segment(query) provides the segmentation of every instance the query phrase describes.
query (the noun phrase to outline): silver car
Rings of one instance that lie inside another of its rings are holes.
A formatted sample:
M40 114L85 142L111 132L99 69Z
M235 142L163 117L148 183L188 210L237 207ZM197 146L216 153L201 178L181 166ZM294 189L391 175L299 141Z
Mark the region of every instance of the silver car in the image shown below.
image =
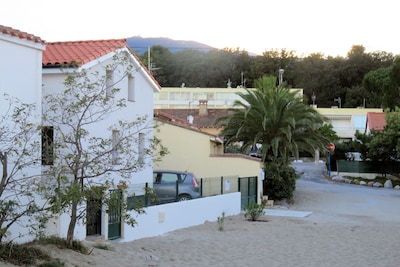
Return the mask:
M193 173L189 172L182 171L160 170L153 170L153 187L157 194L160 203L165 203L179 201L184 201L192 199L201 197L199 183L197 179Z

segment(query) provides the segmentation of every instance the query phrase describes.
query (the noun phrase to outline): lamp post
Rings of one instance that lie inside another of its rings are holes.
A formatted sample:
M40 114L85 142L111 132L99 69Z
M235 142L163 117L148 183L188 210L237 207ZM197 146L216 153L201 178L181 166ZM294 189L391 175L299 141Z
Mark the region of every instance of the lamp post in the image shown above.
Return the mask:
M283 81L283 77L284 69L279 69L279 85L281 85Z
M339 108L341 108L341 97L336 97L338 98L334 98L334 101L339 103Z
M314 92L313 93L311 97L313 104L313 108L315 105L316 96Z

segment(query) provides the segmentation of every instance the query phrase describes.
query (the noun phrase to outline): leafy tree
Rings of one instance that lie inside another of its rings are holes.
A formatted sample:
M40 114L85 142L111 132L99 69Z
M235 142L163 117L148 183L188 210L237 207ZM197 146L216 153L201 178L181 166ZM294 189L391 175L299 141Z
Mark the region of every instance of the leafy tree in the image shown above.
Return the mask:
M354 87L346 89L347 93L346 92L346 96L343 107L347 108L362 107L366 107L366 103L367 99L366 96L368 95L368 91L362 86L354 86Z
M344 87L350 88L357 85L361 84L364 76L368 72L373 69L373 64L371 56L365 52L365 47L361 45L353 45L351 49L347 54L347 59L344 63L341 74L341 85Z
M139 117L135 118L135 114L127 114L123 110L127 102L119 93L120 89L116 87L121 80L128 76L130 72L134 70L129 63L128 56L124 53L116 55L113 62L105 67L104 72L97 72L89 73L85 70L76 71L68 76L64 81L65 90L59 93L45 95L45 102L44 123L54 128L54 139L50 144L54 151L54 158L46 172L49 179L49 186L55 187L55 194L52 199L52 208L54 212L65 212L69 214L70 220L67 235L67 243L72 244L76 223L85 216L84 202L92 192L96 192L95 187L112 184L114 180L127 181L131 178L133 173L139 171L145 166L151 163L150 159L155 142L150 142L142 136L151 136L152 126L146 117ZM121 77L113 83L109 84L110 78L101 73L113 73L115 77ZM125 217L127 222L133 226L136 222L133 218ZM143 211L139 208L135 208L138 213ZM105 129L100 132L95 130L99 128ZM109 206L114 202L110 199ZM112 121L111 117L118 118ZM55 178L56 183L52 182Z
M340 58L326 58L321 54L312 54L307 57L299 60L295 63L293 73L294 71L294 78L292 86L296 88L304 88L304 93L306 97L306 102L311 104L311 97L314 93L316 97L316 103L318 107L329 107L336 105L334 99L340 96L344 99L345 91L341 86L340 79L340 71L342 64L343 66L344 59Z
M389 74L390 78L393 83L394 87L393 92L393 98L396 99L396 106L400 106L400 56L398 56L394 61L394 63Z
M264 76L278 76L279 69L284 69L284 76L283 80L288 84L293 84L293 68L295 63L298 59L296 55L295 51L283 49L280 50L276 49L267 50L260 56L256 56L256 57L252 66L250 66L250 75L255 81L262 78ZM255 83L253 87L256 87Z
M362 159L365 160L368 158L369 150L369 144L373 138L376 133L373 129L370 134L362 133L358 130L356 130L355 136L355 140L353 144L354 150L355 151L360 152L361 154Z
M173 61L175 65L171 66L174 71L171 78L169 79L171 84L178 87L183 83L188 87L204 87L204 83L206 78L204 70L204 61L205 53L201 51L189 49L186 49L175 53L174 56L175 60Z
M325 123L317 130L319 133L319 134L327 139L329 143L334 143L338 141L339 141L340 137L337 134L333 129L333 125L329 123Z
M372 107L379 107L383 106L385 108L394 109L399 102L398 90L395 84L390 77L390 73L392 72L392 67L386 68L381 68L368 72L365 76L363 80L363 85L368 92L368 99L367 103Z
M40 166L40 138L38 128L38 119L34 117L35 105L23 103L18 99L5 95L2 104L2 111L6 112L0 115L0 163L2 167L2 174L0 180L0 243L7 237L9 229L15 225L28 228L32 230L38 229L40 221L36 220L45 215L45 203L38 200L37 195L40 184L40 173L37 168Z
M167 87L174 86L173 82L169 80L173 74L173 69L170 67L174 65L174 57L168 48L156 45L150 48L150 54L148 50L140 57L142 62L148 67L151 62L150 70L152 74L160 85ZM150 56L150 62L148 61Z
M369 151L368 155L372 160L387 161L392 161L400 159L400 109L396 108L394 112L386 111L386 126L382 132L376 132L373 136L372 140L368 143Z
M220 124L224 127L221 134L225 138L228 145L237 142L242 142L242 151L247 151L256 144L261 144L262 159L266 169L268 162L272 161L277 166L284 168L289 165L289 157L294 156L298 158L299 151L306 151L312 153L317 149L322 149L328 144L329 140L318 131L326 120L313 108L303 104L302 99L296 92L292 92L287 88L275 86L276 77L265 77L257 80L257 90L248 90L244 93L238 93L242 100L235 101L234 106L230 110L232 114L217 119L216 123Z

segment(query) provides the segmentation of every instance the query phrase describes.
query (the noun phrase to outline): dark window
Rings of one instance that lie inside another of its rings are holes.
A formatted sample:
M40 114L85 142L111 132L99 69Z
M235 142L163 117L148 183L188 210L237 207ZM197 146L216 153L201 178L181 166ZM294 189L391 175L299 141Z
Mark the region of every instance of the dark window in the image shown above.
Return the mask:
M54 145L53 147L54 141L54 130L52 126L44 126L42 129L42 165L53 165L54 161Z

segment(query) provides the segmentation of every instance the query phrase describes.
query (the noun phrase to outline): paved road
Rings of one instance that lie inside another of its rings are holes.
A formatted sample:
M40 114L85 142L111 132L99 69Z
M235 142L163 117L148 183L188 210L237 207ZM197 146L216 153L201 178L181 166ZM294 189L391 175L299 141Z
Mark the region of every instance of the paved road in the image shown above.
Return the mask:
M362 220L363 222L367 221L374 222L380 221L385 222L400 222L400 190L381 188L377 188L333 182L326 178L327 174L325 165L320 163L318 166L313 162L297 162L292 165L301 175L296 184L296 189L294 193L294 204L290 208L295 210L312 211L312 214L307 219L319 221L334 221L341 222Z

